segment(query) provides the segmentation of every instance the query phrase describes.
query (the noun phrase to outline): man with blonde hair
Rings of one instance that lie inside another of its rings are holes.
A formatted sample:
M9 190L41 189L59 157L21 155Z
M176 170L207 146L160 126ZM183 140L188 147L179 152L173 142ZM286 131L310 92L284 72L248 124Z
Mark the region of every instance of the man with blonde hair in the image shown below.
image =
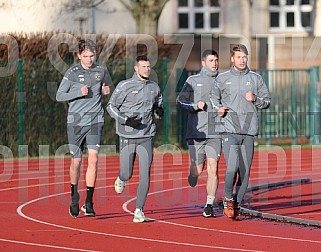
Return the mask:
M254 139L258 132L258 128L259 124L258 119L257 108L265 109L269 107L271 99L268 89L262 77L258 74L250 70L247 65L248 59L248 50L243 44L232 45L231 56L232 67L229 70L218 75L217 80L217 84L211 95L210 100L221 118L222 145L227 167L225 177L225 197L223 201L224 207L224 215L235 220L241 220L240 211L240 207L248 186L249 179L254 150ZM233 193L235 177L239 171L239 182L236 186L236 194L233 200Z

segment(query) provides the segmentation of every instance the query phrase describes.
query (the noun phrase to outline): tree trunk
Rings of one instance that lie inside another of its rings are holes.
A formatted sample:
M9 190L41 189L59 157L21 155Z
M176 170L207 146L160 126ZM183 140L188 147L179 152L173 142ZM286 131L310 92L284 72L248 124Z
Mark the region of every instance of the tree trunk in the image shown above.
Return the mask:
M153 35L151 36L157 35L158 25L158 18L155 19L152 15L149 15L143 14L135 17L134 18L136 22L136 33L141 34L146 34Z
M124 0L119 0L123 5L132 15L136 23L136 33L142 34L157 35L158 25L158 21L162 11L165 5L169 0L129 0L129 4Z

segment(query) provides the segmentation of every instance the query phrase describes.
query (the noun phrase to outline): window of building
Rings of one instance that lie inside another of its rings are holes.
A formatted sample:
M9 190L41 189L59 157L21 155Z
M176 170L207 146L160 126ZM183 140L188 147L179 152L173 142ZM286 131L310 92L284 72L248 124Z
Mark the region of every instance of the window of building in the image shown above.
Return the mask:
M206 32L219 32L220 26L220 0L178 0L178 24L179 32L193 32L197 33Z
M188 0L179 0L178 3L179 6L188 6Z
M314 0L270 0L270 31L312 31L312 24Z

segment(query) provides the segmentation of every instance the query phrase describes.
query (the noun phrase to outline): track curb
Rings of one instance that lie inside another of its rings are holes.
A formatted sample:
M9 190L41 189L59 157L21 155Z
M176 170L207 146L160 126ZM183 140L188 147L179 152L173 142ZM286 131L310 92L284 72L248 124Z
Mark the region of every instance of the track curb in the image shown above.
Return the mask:
M258 211L249 207L244 207L244 205L241 209L242 213L249 216L263 219L281 222L291 223L296 224L308 226L321 227L321 221L307 220L307 219L292 217L284 215L274 214ZM292 180L274 183L255 185L248 188L247 193L250 193L256 191L261 191L271 189L275 189L283 187L286 187L294 185L310 183L312 181L311 180L307 178L303 178L305 179Z

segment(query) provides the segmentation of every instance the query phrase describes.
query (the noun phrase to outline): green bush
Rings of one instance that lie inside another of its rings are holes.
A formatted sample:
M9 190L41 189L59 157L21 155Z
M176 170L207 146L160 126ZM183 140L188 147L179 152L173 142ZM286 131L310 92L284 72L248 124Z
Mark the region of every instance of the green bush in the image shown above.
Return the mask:
M59 147L67 143L66 127L67 103L58 103L55 99L56 91L63 76L61 72L56 69L49 59L47 50L49 41L54 34L45 34L25 35L11 35L17 40L19 47L19 57L23 60L22 73L15 72L13 75L0 78L0 83L5 93L0 101L1 105L1 124L2 128L0 135L1 144L10 148L14 156L18 156L19 141L18 140L18 74L22 74L23 78L23 118L24 122L23 127L24 145L28 145L28 156L39 156L39 145L50 145L50 154L54 155ZM111 54L103 58L99 56L103 55L103 50L98 51L98 57L97 61L108 69L110 76L110 84L112 91L118 82L130 76L133 73L126 73L126 41L123 39L119 39ZM115 122L106 112L105 117L105 124L102 144L107 145L118 145L118 140L115 134ZM69 67L77 61L75 54L70 52L66 44L59 45L59 55ZM7 47L1 44L0 47L0 66L6 66L8 54ZM157 63L153 70L157 73L158 81L162 89L162 60L160 57ZM158 124L158 133L154 142L158 145L162 144L164 127L162 127L161 120ZM157 38L159 45L159 51L158 55L167 56L168 52L168 45L163 45L162 40ZM101 50L106 42L107 37L100 35L97 38L97 45ZM109 98L103 98L103 106L106 107ZM145 48L143 46L137 49L140 53L144 53Z

